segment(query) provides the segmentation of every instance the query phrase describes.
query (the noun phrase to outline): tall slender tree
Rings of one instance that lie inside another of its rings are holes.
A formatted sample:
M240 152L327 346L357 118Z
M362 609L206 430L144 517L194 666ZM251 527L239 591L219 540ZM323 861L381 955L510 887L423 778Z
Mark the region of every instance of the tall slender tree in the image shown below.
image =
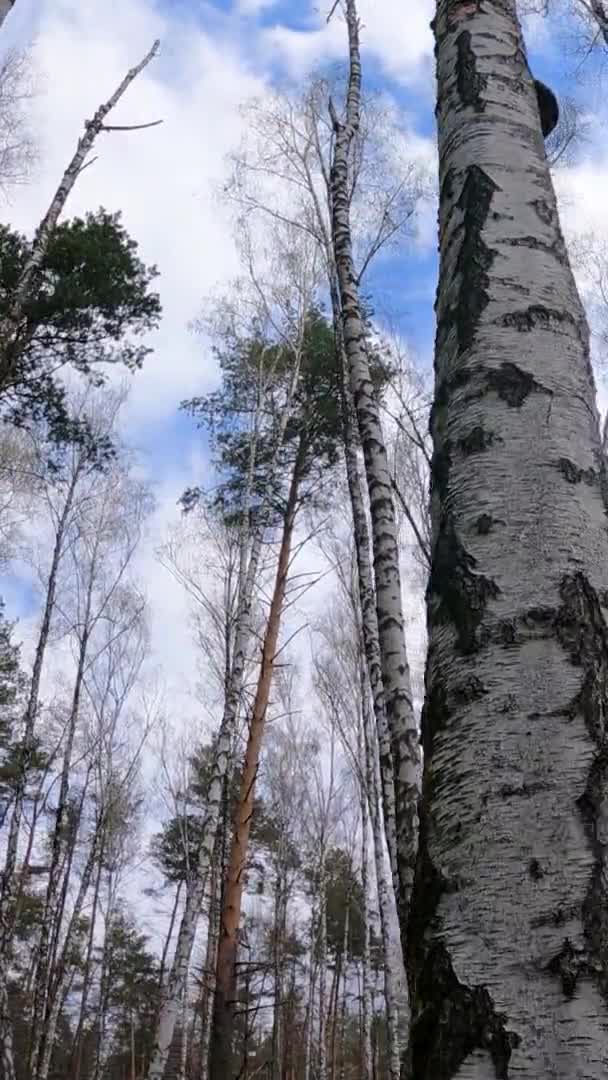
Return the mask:
M424 766L420 843L410 930L409 968L414 1015L409 1066L414 1080L508 1076L600 1079L608 1061L608 975L606 869L603 835L607 783L608 581L607 491L586 322L565 250L543 142L538 103L513 0L484 0L480 5L439 0L435 20L440 178L440 261L432 434L432 566L428 594L429 647L423 720Z
M397 898L403 927L406 922L413 882L416 846L419 763L418 733L414 712L405 637L397 529L390 473L378 402L373 392L370 363L370 350L353 253L350 194L353 181L352 147L361 118L361 67L359 41L359 22L355 0L345 0L344 6L348 33L349 67L344 118L340 118L330 99L330 111L334 132L334 145L329 185L333 252L341 318L341 331L353 402L362 447L369 500L379 649L386 716L391 739L396 807Z

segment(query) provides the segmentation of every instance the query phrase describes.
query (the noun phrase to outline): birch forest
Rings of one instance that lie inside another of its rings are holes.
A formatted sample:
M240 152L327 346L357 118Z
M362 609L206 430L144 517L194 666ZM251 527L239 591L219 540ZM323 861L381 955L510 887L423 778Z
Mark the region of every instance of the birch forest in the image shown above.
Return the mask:
M608 1075L608 308L607 124L608 6L598 0L333 0L126 0L119 6L72 0L0 0L0 1080L605 1080Z

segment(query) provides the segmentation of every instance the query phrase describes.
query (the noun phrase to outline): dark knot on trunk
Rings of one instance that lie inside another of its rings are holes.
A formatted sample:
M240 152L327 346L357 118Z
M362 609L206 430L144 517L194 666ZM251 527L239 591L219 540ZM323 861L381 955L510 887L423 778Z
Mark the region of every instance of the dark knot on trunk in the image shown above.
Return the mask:
M545 139L555 128L559 119L559 108L557 99L552 90L539 80L534 80L541 123L542 132Z

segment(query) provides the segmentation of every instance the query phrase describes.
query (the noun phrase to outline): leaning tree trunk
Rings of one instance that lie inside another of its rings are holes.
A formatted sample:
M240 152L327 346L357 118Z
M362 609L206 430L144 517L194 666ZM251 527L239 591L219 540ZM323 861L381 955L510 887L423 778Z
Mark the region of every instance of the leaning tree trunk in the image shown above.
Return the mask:
M215 975L220 924L220 916L224 863L220 855L223 845L219 845L211 877L207 936L200 1006L201 1020L200 1068L197 1080L209 1080L209 1055L211 1028L211 1022L215 989Z
M330 180L332 235L340 300L344 346L348 360L352 393L363 453L369 497L379 642L386 715L391 737L396 804L398 889L398 906L403 926L408 912L415 868L419 769L418 732L414 713L404 631L397 531L390 474L379 409L371 378L365 325L354 266L350 222L351 162L352 143L358 131L361 105L361 69L359 53L358 23L355 0L345 0L349 42L349 73L345 122L340 121L331 102L330 107L334 133L334 150Z
M231 1068L232 1039L235 1019L236 969L238 938L256 782L277 651L281 619L290 566L292 541L298 505L298 496L306 450L305 440L302 436L294 464L285 513L274 588L268 617L256 692L252 708L235 819L229 864L222 905L216 972L216 984L211 1035L209 1074L215 1080L228 1080Z
M326 898L327 894L326 871L326 844L324 839L320 857L319 874L319 906L318 929L318 967L319 971L318 986L318 1002L319 1008L317 1054L317 1069L315 1074L315 1080L327 1080L327 1047L326 1043L327 1023L326 1007L327 963L327 905Z
M392 913L394 915L386 872L375 753L375 749L368 708L368 693L366 672L362 672L361 682L362 690L362 723L365 746L365 781L371 819L382 949L387 1040L387 1059L389 1080L399 1080L400 1071L401 1045L399 1029L399 1011L397 993L396 957L394 953L392 937L390 931Z
M393 760L399 760L400 744L395 716L392 725L394 737L392 746L385 704L381 654L371 549L366 506L362 486L358 452L359 446L357 423L349 380L349 367L344 342L340 303L335 276L332 272L330 288L335 336L340 367L341 401L345 466L353 521L353 537L356 561L359 610L356 614L356 621L361 627L361 634L372 697L377 732L382 789L384 826L395 894L398 901L400 896L397 847L396 786L400 774L393 769ZM401 795L407 802L407 788Z
M370 951L370 906L368 845L369 841L369 813L366 786L362 781L360 789L361 849L362 922L363 932L363 943L361 963L361 1047L360 1080L371 1080L372 1074L371 1026L373 1008L370 975L371 962ZM359 752L361 771L366 774L365 741L362 736Z
M563 243L531 76L513 0L439 1L436 20L440 181L440 277L437 302L432 484L433 557L428 596L429 644L423 729L425 766L419 855L410 929L411 1000L414 1008L411 1057L413 1080L516 1077L520 1080L598 1080L606 1075L608 1056L608 889L605 864L608 779L608 576L607 491L586 322Z
M94 573L92 565L87 591L82 634L79 646L79 653L66 736L56 814L53 828L50 865L39 941L32 1017L30 1057L30 1069L32 1077L38 1077L44 1055L45 1027L43 1020L46 1011L52 973L52 955L51 950L53 919L56 911L61 879L61 862L65 844L65 833L67 821L73 750L84 680L89 642Z

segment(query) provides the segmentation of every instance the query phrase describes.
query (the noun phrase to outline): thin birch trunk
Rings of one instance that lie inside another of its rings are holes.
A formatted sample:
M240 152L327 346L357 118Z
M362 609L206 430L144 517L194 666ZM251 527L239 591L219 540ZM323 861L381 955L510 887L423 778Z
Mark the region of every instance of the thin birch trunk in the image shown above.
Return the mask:
M371 1080L372 1064L371 1031L372 1005L370 973L371 958L370 953L370 916L369 893L369 855L368 851L369 831L369 814L367 794L362 783L360 805L361 829L361 869L363 909L362 913L363 935L363 948L361 966L361 1047L360 1080ZM367 776L365 752L365 740L362 732L360 754L362 768Z
M225 779L229 771L242 693L247 651L251 633L250 621L254 590L260 564L263 542L263 532L256 527L251 538L251 548L245 577L241 576L231 672L227 684L223 713L215 753L215 758L207 793L207 810L198 860L197 878L193 886L188 888L169 979L162 1001L147 1080L162 1080L178 1014L179 1004L186 966L190 959L204 897L204 893L220 814ZM275 469L290 414L290 406L299 380L299 360L296 359L286 405L280 419L279 428L270 466L271 471ZM247 485L246 510L242 543L248 546L250 537L249 518L249 495L252 489L253 468L254 462L250 462L250 472ZM241 547L241 572L246 563Z
M203 976L203 983L201 1001L201 1063L199 1080L208 1080L209 1072L209 1057L211 1026L215 988L215 975L219 935L221 904L221 898L223 890L223 882L224 860L215 858L211 880L209 917Z
M12 940L13 910L18 885L16 875L17 856L27 779L27 769L34 746L35 725L38 709L41 675L55 606L58 572L63 549L65 533L73 505L79 471L75 470L67 492L65 502L57 525L42 617L35 652L28 698L23 718L22 765L16 787L8 835L0 898L0 984L7 966Z
M398 741L392 746L385 704L378 622L367 516L358 460L356 422L348 379L347 363L341 326L338 322L337 339L342 362L342 398L345 466L353 519L353 532L357 571L359 610L357 621L360 627L372 699L377 732L383 803L383 818L395 895L399 904L400 895L397 846L396 786L393 764L398 752Z
M272 1055L270 1080L281 1080L283 1052L283 1034L282 1013L283 991L283 948L285 933L286 909L285 882L279 869L275 885L274 941L273 954L273 993L274 1001L271 1051Z
M86 954L78 1022L74 1040L76 1057L74 1069L74 1080L81 1080L82 1060L82 1055L84 1047L84 1029L88 999L92 981L94 943L103 869L104 846L102 842L98 863L96 878L94 887Z
M305 1048L304 1059L303 1080L310 1080L311 1075L314 1020L315 967L315 958L317 935L317 912L313 901L311 919L307 998L305 1028Z
M43 1019L46 1010L51 971L51 950L52 920L56 909L60 883L61 858L64 845L64 833L68 804L72 755L88 650L94 574L91 568L87 591L82 633L65 746L57 808L54 825L50 866L40 935L32 1017L30 1060L30 1074L38 1080L38 1072L42 1059L42 1046L44 1039L44 1028Z
M38 1051L38 1063L35 1075L36 1080L47 1080L49 1072L59 1016L70 976L68 962L76 934L77 927L91 882L98 854L99 834L96 830L82 875L78 892L74 904L66 932L61 954L49 976L49 986L45 1013L42 1025L42 1033Z
M252 709L235 820L228 871L223 900L216 972L216 983L210 1053L210 1073L214 1080L228 1080L229 1074L236 988L236 964L243 892L257 775L278 645L282 612L288 579L293 535L298 507L299 490L306 451L305 438L301 437L293 469L286 507L274 588L267 622L257 687Z
M85 130L78 142L76 150L65 172L46 213L38 227L29 256L18 281L9 314L0 330L3 346L0 355L0 394L11 382L21 343L19 337L24 310L33 290L53 232L62 211L79 175L86 166L86 160L98 135L104 128L104 120L122 97L130 85L157 53L160 44L157 40L148 53L139 64L129 70L119 86L107 101L98 108L91 120L85 122ZM6 9L3 14L0 0L0 26L7 13Z
M601 1080L608 1061L608 895L606 857L608 770L608 581L607 488L586 321L563 242L542 136L537 100L513 0L468 5L439 2L434 27L436 39L440 181L440 275L437 300L432 486L433 559L427 596L429 636L423 728L424 774L419 856L410 930L411 999L414 1007L410 1058L414 1080L507 1076L525 1080Z
M2 1080L15 1080L16 1076L13 1043L13 1037L12 1018L10 1013L8 989L6 973L5 971L0 981L0 1015L1 1019L0 1034L0 1064L2 1068Z
M318 923L319 973L318 985L319 989L319 1012L318 1033L317 1066L316 1080L327 1080L326 1009L327 948L327 918L326 895L326 854L325 845L323 845L319 868L319 919Z
M168 954L178 913L184 881L180 880L177 885L168 928L163 947L159 969L159 974L158 978L159 984L159 989L162 991L165 975Z
M349 366L351 388L363 452L370 506L378 630L386 715L391 738L396 803L398 898L401 926L405 926L414 876L416 847L419 753L417 729L413 706L404 630L397 530L390 473L378 405L371 380L366 335L353 259L350 220L350 176L352 143L359 128L361 100L361 68L359 50L359 30L355 0L345 0L349 45L349 73L345 123L340 122L331 102L330 107L335 136L330 182L332 234L341 310L344 345Z
M365 777L370 809L382 945L383 949L384 990L387 1036L387 1059L389 1080L399 1080L401 1061L401 1045L398 1028L397 983L392 939L390 934L391 902L386 874L384 850L375 758L368 704L369 699L366 674L362 672L362 719L365 744Z

